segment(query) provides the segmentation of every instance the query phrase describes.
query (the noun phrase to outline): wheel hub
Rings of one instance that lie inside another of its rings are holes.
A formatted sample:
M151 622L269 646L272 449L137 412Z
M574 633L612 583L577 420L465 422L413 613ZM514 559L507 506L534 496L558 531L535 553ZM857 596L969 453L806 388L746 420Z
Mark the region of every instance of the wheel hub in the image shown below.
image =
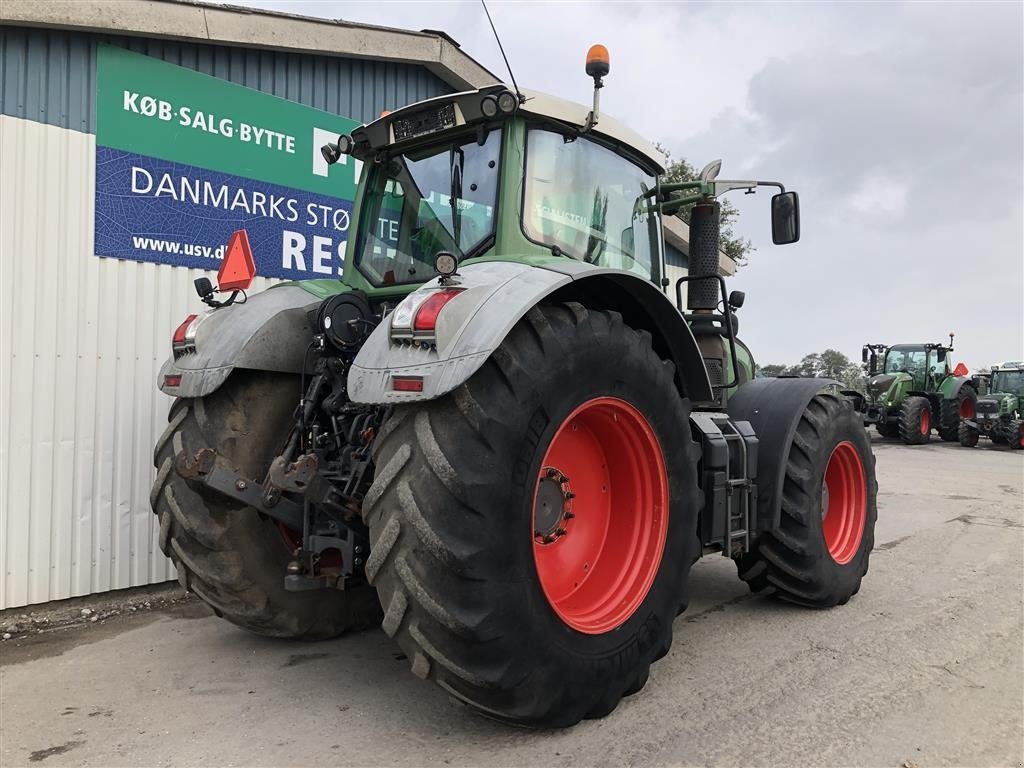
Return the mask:
M567 521L574 517L571 508L574 495L571 490L568 477L554 467L545 467L538 482L535 498L534 535L536 541L541 544L550 544L568 533L566 526Z

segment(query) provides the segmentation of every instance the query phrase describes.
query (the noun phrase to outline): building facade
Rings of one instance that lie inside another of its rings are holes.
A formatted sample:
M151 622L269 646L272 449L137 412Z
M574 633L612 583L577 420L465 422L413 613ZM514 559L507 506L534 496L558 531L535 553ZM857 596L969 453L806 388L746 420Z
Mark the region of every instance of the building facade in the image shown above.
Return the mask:
M375 119L381 111L433 96L491 83L497 79L440 34L402 31L172 2L42 3L11 0L0 5L0 462L0 609L174 579L174 572L157 545L157 525L148 500L152 476L152 448L165 423L169 401L154 385L174 327L198 305L191 283L237 221L259 227L267 240L291 236L290 261L267 264L260 273L293 278L336 271L352 186L319 175L311 149L321 133ZM173 104L175 120L160 120L164 104ZM277 156L302 170L291 174ZM304 215L293 221L289 205Z

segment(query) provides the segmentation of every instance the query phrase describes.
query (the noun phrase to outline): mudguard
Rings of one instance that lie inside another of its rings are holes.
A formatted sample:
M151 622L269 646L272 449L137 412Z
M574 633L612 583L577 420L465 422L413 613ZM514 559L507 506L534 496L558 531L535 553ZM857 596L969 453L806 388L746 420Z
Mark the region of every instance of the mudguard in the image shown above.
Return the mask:
M819 378L761 378L742 385L728 401L727 412L734 421L747 421L752 425L759 442L757 477L758 494L755 530L760 531L774 530L780 525L782 492L789 449L802 414L815 395L826 392L839 394L840 385L836 380Z
M391 319L385 319L366 340L349 371L348 396L356 403L377 404L430 400L447 394L472 376L496 350L513 327L533 307L546 298L576 300L601 293L600 308L616 308L617 299L634 309L641 307L654 335L659 336L676 365L688 395L695 400L711 399L710 384L693 334L676 308L655 286L641 276L564 259L538 266L516 262L485 262L461 267L457 285L465 290L446 304L437 321L435 345L404 342L391 339ZM393 377L421 377L422 392L394 391ZM439 282L436 278L420 288L418 292L438 290Z
M956 399L959 395L960 391L965 384L976 388L971 377L965 376L955 376L951 375L944 378L938 387L938 391L941 395L943 399L950 400Z
M307 312L323 300L294 284L282 284L251 296L245 302L207 312L197 327L194 351L170 358L162 366L158 380L160 391L175 397L202 397L216 390L235 368L300 373L304 356L313 335L307 320ZM169 386L167 376L181 376L177 386Z

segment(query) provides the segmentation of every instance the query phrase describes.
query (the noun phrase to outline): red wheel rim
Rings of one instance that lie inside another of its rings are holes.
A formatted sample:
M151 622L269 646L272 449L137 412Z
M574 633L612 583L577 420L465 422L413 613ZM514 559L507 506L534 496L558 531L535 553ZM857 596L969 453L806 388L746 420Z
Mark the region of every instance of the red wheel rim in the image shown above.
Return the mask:
M927 409L921 411L920 424L920 434L924 436L928 435L930 431L930 415Z
M822 526L825 543L830 555L836 563L842 565L851 561L858 551L863 537L867 514L867 492L865 472L861 458L854 445L847 440L838 444L831 453L824 475L822 499Z
M651 588L661 563L668 526L668 485L664 459L658 439L644 416L630 404L617 398L603 397L590 400L576 408L559 426L544 456L536 487L532 513L534 559L541 587L551 607L564 624L586 634L601 634L622 625L637 610Z
M975 413L974 403L969 399L965 399L960 403L959 414L961 419L974 419Z

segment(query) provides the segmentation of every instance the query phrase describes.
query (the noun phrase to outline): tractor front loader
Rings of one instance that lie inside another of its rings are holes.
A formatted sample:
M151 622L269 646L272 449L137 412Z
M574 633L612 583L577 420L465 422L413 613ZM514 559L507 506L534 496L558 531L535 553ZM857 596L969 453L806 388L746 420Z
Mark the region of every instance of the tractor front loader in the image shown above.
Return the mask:
M671 648L674 620L689 602L689 567L704 554L725 555L751 589L815 609L841 605L855 595L867 570L876 518L874 457L859 415L830 379L752 379L753 357L735 333L742 293L728 294L719 275L719 195L775 187L771 205L773 242L786 245L799 239L798 197L776 182L718 180L714 163L695 182L665 183L662 153L623 125L599 113L596 93L609 69L604 49L596 46L586 64L596 90L592 108L499 85L431 99L392 112L323 148L329 163L347 154L364 163L342 279L285 284L185 321L174 335L173 354L160 371L160 389L176 398L155 454L157 477L152 496L164 548L184 583L226 619L261 635L320 639L378 623L406 652L413 672L488 716L523 725L558 727L605 715L647 682L650 666ZM693 203L689 275L672 284L666 277L662 219ZM208 304L220 304L210 283L196 285Z
M873 424L882 437L899 438L907 445L927 444L932 430L936 430L943 441L954 442L959 439L959 427L964 420L973 419L977 397L977 386L962 363L951 369L948 354L953 351L954 334L950 332L950 344L933 343L888 345L882 344L868 344L863 347L862 358L869 370L865 396L861 404L865 427Z

